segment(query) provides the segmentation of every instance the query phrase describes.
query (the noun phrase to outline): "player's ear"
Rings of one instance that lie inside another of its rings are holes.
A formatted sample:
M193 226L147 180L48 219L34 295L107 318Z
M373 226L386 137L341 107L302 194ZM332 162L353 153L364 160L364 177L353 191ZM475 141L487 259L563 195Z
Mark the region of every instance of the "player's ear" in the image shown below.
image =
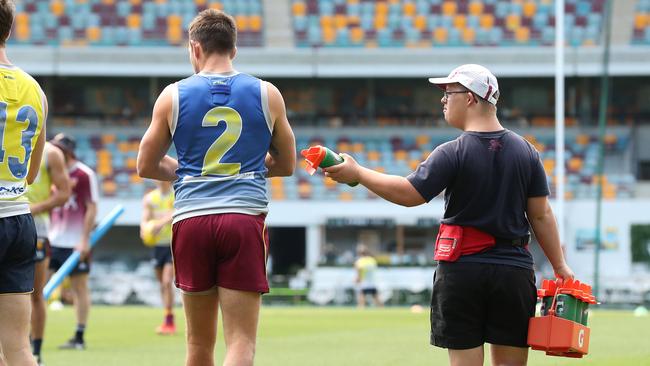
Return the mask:
M230 57L231 60L233 60L236 56L238 49L237 51L237 47L234 47L231 52Z

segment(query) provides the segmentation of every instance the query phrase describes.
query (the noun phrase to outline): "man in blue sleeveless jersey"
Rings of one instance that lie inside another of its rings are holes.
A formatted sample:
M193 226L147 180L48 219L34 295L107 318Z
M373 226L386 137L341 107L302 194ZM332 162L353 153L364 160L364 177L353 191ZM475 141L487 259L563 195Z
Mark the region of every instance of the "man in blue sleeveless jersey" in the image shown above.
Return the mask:
M213 365L217 329L218 307L222 312L226 352L224 365L253 365L261 294L269 291L265 268L268 249L268 236L264 222L268 205L266 177L292 175L296 163L295 140L287 118L283 99L278 89L269 83L234 70L232 64L236 51L236 27L232 17L220 11L206 9L195 18L189 28L189 47L190 59L196 74L169 86L161 93L154 107L151 125L142 140L138 157L138 171L141 177L174 182L175 198L172 247L176 286L182 290L187 324L187 352L186 365ZM179 160L165 155L173 141Z
M31 309L30 295L34 287L34 280L36 244L36 229L26 194L29 184L33 183L38 173L45 142L45 121L47 113L47 102L44 94L37 82L29 75L11 63L6 54L6 42L10 34L14 18L14 3L10 0L0 0L0 365L37 365L31 353L29 341L29 325Z

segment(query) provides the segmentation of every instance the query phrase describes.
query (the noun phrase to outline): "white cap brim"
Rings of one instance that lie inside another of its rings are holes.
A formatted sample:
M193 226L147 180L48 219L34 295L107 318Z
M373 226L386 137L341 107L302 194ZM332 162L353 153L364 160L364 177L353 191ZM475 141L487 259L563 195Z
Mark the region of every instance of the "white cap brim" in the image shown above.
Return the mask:
M440 86L450 84L458 82L447 77L442 77L444 78L429 78L428 81L433 84L440 87Z

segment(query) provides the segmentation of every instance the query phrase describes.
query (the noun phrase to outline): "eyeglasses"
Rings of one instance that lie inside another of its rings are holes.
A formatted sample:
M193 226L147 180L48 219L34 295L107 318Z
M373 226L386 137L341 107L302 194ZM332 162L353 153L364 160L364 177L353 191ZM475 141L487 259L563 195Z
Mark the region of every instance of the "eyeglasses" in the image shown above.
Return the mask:
M462 91L444 91L444 95L443 97L444 99L448 99L451 94L463 93L467 93L470 91L464 90Z

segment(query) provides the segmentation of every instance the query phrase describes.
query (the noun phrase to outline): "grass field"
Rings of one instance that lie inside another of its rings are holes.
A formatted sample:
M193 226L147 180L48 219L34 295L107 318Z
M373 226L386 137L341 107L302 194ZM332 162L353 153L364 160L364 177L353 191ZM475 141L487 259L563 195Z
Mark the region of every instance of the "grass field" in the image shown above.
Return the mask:
M428 345L428 312L413 314L407 308L395 308L360 310L349 308L285 307L265 307L262 312L256 360L256 364L264 366L321 365L444 365L447 361L446 351ZM182 365L184 358L184 343L182 309L176 311L180 327L178 335L163 337L155 335L153 331L162 318L160 309L144 307L93 307L86 337L89 348L85 351L60 351L55 348L73 334L74 318L71 308L49 313L43 356L47 366L65 366L88 365L96 366L123 365L147 366ZM532 350L529 365L650 365L650 317L636 318L629 312L601 310L594 312L590 320L592 335L589 355L582 360L550 357ZM221 364L224 349L221 337L217 349L217 364Z

